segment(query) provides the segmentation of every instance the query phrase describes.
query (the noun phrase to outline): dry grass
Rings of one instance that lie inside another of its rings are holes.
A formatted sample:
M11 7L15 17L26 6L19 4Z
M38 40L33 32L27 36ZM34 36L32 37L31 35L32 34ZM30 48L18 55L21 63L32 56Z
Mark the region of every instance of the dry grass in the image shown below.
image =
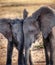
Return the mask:
M0 0L0 2L13 2L24 3L54 3L54 0Z
M29 15L30 15L41 6L43 5L53 6L51 7L55 8L55 1L53 0L39 0L41 1L37 0L0 0L0 18L22 18L23 14L22 14L24 9L27 9L28 13L29 11ZM51 5L51 4L52 4L53 5Z
M36 5L34 6L32 5L32 6L10 6L8 7L6 6L6 7L0 7L0 18L23 18L23 10L26 9L29 12L29 16L41 6L43 5ZM50 5L51 7L55 8L55 5ZM48 6L49 6L49 5Z

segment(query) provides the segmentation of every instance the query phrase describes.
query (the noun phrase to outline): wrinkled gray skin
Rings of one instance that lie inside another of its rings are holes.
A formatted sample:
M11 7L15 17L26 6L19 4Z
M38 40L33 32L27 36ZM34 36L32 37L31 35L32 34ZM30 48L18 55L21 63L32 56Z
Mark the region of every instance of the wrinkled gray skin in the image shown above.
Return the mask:
M41 8L37 10L37 11L32 14L32 16L28 17L24 20L23 27L24 34L24 38L25 52L25 65L28 65L30 61L30 65L32 65L31 57L30 52L30 48L33 42L35 42L35 39L36 41L39 37L40 32L42 32L43 38L43 43L45 51L46 61L46 65L55 65L55 31L53 29L55 25L55 14L53 10L51 8L47 7L41 7ZM48 50L50 53L50 57L48 54Z
M17 49L19 53L19 54L18 57L19 55L18 61L18 65L23 65L24 64L23 57L23 48L24 42L23 38L24 40L23 35L23 20L15 19L14 20L8 19L0 19L0 33L4 35L8 40L7 54L7 60L6 65L13 65L11 64L12 60L12 55L14 45Z

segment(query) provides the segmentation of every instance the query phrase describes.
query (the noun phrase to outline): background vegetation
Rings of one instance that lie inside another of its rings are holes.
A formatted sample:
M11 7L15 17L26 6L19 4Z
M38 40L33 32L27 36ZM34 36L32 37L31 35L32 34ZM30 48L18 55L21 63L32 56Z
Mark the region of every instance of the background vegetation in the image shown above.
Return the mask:
M29 13L30 16L32 13L33 12L39 8L40 6L45 5L50 6L54 8L55 8L55 0L0 0L0 18L22 18L22 14L24 9L28 9L27 10Z

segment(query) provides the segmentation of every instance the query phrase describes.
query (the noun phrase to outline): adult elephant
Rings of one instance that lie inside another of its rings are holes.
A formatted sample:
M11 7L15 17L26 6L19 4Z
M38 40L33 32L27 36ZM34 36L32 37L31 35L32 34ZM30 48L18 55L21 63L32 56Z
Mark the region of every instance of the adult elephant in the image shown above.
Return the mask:
M23 48L24 42L23 38L24 40L23 36L24 38L23 33L23 20L16 19L10 20L12 19L0 19L0 33L4 35L4 38L5 36L8 40L7 53L7 60L6 65L11 65L12 57L13 47L15 46L19 52L19 54L18 57L19 55L18 60L18 65L23 65L24 64L23 59Z
M40 8L38 10L32 14L32 16L26 18L24 21L23 25L24 37L25 51L25 64L28 65L30 61L30 65L32 65L32 63L30 59L29 61L30 55L30 48L33 42L35 42L35 39L36 41L39 37L40 32L42 32L43 38L43 43L45 51L46 61L46 65L50 65L48 64L53 65L55 65L55 31L53 31L53 29L55 25L55 15L54 10L49 7L44 7L44 6ZM50 57L48 54L48 50L50 53Z

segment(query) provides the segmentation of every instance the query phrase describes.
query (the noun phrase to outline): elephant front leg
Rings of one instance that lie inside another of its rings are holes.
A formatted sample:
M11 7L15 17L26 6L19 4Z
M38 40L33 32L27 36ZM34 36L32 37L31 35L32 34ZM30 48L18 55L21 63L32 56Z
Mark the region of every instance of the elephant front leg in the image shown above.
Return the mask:
M18 61L18 65L24 65L24 60L23 49L21 49L20 51L19 49Z
M29 65L29 49L25 49L25 65Z
M13 46L13 42L12 41L8 43L7 50L7 60L6 65L11 65L12 57Z
M31 55L31 51L28 49L26 49L25 52L25 65L33 65Z
M54 45L52 49L53 49L52 56L52 65L55 65L55 42Z
M30 49L29 55L29 59L30 65L33 65L31 54L31 50Z
M49 62L50 60L50 65L53 65L53 53L52 44L50 43L49 47L50 45L50 59Z
M19 44L21 44L18 50L19 51L18 55L19 53L18 58L18 65L24 65L24 54L23 53L24 45L23 41Z
M44 43L43 46L44 44L45 55L46 61L46 65L49 65L49 59L48 52L47 43L48 45L47 40L44 39L44 41L43 39Z

